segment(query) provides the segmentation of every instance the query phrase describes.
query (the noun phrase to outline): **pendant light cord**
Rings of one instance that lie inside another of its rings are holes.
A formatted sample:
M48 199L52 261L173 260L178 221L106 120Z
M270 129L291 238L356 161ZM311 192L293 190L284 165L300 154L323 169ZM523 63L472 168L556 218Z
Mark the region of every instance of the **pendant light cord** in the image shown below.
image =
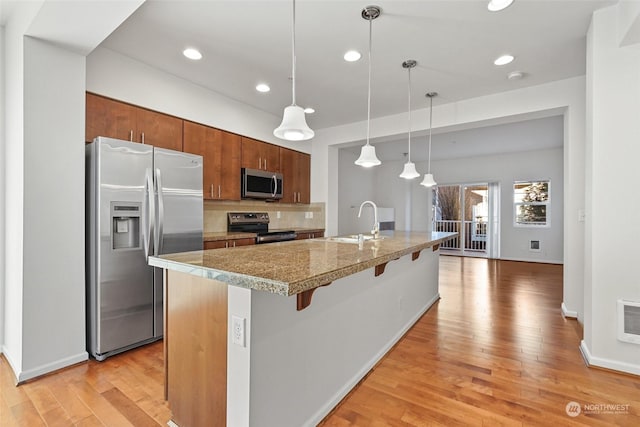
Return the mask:
M296 53L295 44L295 23L296 11L295 0L293 0L293 4L292 31L292 105L295 106L296 104L296 58L295 51Z
M367 140L366 145L371 145L369 144L370 136L370 121L371 99L371 70L372 68L371 63L372 29L372 22L373 18L371 16L368 18L369 22L369 40L368 63L369 61L368 68L368 99L367 122Z
M411 162L411 68L408 68L408 109L409 113L408 118L408 162Z
M430 172L431 156L431 152L432 132L432 121L433 101L433 96L431 96L430 99L430 105L429 126L429 151L428 155L429 159L428 164L428 173L432 173Z

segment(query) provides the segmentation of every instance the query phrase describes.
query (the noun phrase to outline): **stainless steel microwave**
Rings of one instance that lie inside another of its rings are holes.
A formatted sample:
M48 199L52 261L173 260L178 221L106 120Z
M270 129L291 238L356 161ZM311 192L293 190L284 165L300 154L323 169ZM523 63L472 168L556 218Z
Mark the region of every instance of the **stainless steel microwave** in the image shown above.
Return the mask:
M259 170L246 168L241 168L241 194L242 198L262 199L279 199L283 197L283 178L282 174L278 173Z

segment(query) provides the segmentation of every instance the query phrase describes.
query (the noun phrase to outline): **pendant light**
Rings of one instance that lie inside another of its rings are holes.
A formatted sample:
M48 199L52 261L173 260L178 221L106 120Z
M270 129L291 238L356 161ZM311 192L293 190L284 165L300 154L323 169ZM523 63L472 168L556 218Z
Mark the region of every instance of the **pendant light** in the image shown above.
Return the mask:
M307 140L314 137L314 131L307 126L304 109L296 104L296 67L295 44L295 0L293 0L292 35L292 105L285 107L282 121L279 127L274 130L273 135L281 139L293 141Z
M402 63L402 67L408 70L408 141L408 159L404 166L403 170L399 177L409 180L419 177L421 175L416 171L415 164L411 160L411 69L415 67L418 63L414 60L407 60Z
M429 137L428 152L428 169L427 174L424 175L424 179L420 184L426 187L432 187L436 185L436 183L430 169L431 159L432 130L432 123L433 101L434 97L438 96L438 92L430 92L424 95L430 99Z
M380 16L381 10L378 6L367 6L361 11L361 17L369 21L369 46L368 59L369 63L368 68L368 99L367 122L367 129L366 144L362 147L360 157L355 162L356 165L366 167L370 167L380 165L381 161L377 158L374 146L370 145L370 121L371 99L371 56L372 34L372 21Z

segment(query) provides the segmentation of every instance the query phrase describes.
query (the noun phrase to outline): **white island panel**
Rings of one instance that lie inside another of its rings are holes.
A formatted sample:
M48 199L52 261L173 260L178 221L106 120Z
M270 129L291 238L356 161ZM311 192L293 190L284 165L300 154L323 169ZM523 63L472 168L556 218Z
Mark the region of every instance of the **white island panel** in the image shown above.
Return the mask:
M421 251L419 258L413 262L409 255L390 262L382 275L375 277L373 268L337 280L330 285L315 290L312 305L301 311L296 310L295 297L287 297L255 290L229 293L229 326L233 315L246 316L247 349L228 342L228 367L227 426L312 426L320 422L384 355L438 298L438 253L430 249Z

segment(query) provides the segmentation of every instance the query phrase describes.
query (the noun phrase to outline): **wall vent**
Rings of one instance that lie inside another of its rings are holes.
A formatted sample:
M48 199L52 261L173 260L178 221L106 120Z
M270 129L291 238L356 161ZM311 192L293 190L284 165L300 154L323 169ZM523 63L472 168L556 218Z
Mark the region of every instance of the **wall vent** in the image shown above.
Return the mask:
M630 301L621 299L617 301L618 321L618 339L622 341L640 344L640 301Z
M540 252L541 250L541 241L539 240L530 240L529 243L529 250L533 252Z

